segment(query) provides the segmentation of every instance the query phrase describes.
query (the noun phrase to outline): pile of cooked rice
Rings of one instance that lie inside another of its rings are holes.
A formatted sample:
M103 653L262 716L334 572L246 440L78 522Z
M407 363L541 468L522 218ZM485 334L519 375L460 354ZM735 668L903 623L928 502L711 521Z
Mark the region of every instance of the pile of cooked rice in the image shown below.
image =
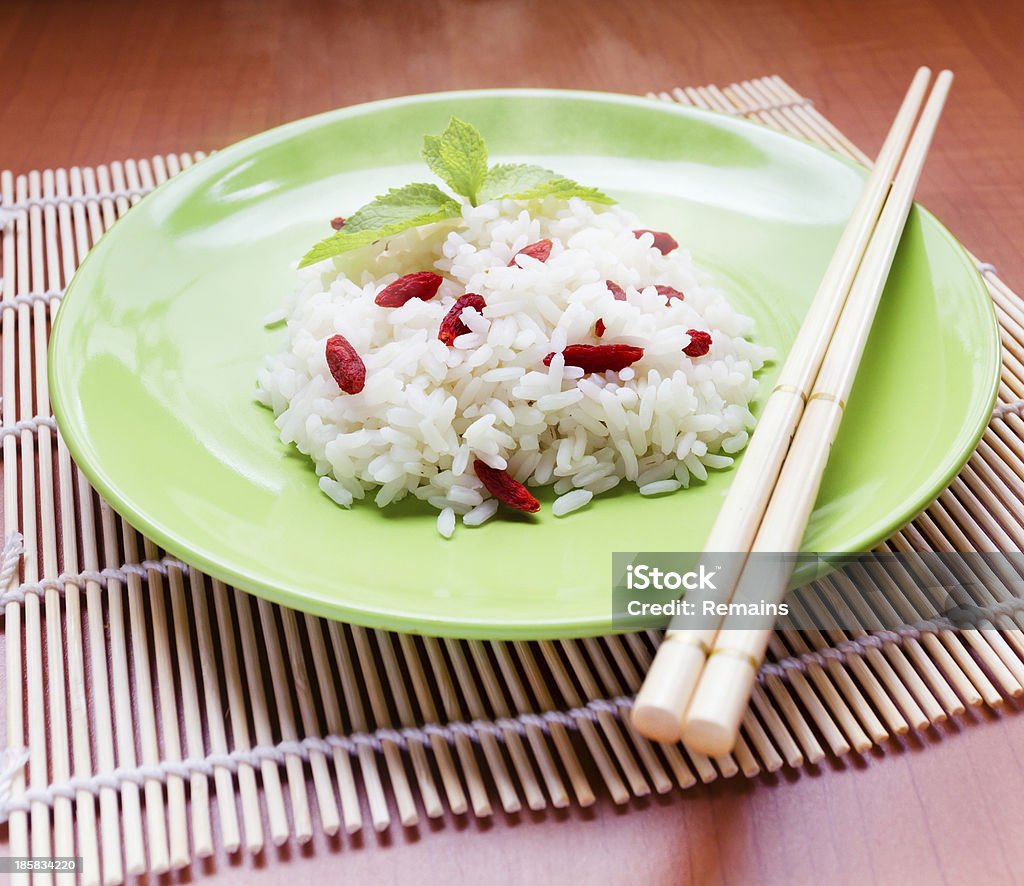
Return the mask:
M771 352L747 340L753 321L731 309L722 292L706 284L683 247L662 254L634 216L619 207L597 208L581 200L547 200L528 203L507 199L463 209L462 218L398 235L365 250L329 260L300 271L300 283L274 320L287 319L287 345L258 372L258 397L274 411L281 438L314 460L321 490L344 508L371 492L380 508L411 494L439 510L438 530L450 537L458 514L466 525L479 525L492 517L499 507L472 466L477 459L531 487L553 485L555 516L567 514L628 480L646 495L672 492L731 464L755 422L748 405L759 387L755 376ZM643 358L621 371L591 372L566 364L561 352L569 344L625 344L643 347ZM343 393L326 365L325 341L340 333L366 363L365 387L357 394ZM408 273L433 270L445 278L433 299L413 298L398 308L378 307L374 298L388 284ZM438 338L438 328L459 295L481 294L487 307L462 311L466 331L449 346ZM692 329L711 334L710 350L699 358L686 355ZM545 238L553 242L546 262L516 252ZM666 298L654 286L676 289L684 298ZM607 280L626 291L617 299Z

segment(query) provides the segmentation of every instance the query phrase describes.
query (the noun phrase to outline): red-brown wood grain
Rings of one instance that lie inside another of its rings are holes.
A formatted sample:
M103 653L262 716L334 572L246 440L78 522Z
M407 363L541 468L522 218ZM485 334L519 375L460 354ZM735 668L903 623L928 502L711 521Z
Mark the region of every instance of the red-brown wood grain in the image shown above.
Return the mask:
M0 4L0 167L21 171L221 146L281 122L342 105L409 93L489 86L571 87L634 93L779 73L871 154L877 149L915 66L953 67L957 80L918 195L976 255L995 263L1010 286L1024 289L1024 54L1024 3L989 0L897 0L853 3L840 0L693 0L649 3L618 0L480 0L476 2L290 2L286 0L146 3L3 0ZM196 861L190 877L224 882L471 882L706 883L1017 882L1024 876L1024 843L1018 838L1024 803L1024 720L1013 703L1007 710L892 743L885 752L750 782L737 780L616 809L604 799L594 809L423 824L420 828L268 850L263 857Z

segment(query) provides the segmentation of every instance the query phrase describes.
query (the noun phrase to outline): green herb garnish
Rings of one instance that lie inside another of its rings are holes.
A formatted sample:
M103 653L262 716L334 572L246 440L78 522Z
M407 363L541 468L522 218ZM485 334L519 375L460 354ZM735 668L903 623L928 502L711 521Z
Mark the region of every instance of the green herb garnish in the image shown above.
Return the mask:
M526 200L552 196L559 199L578 197L593 203L612 204L614 200L596 189L580 185L576 182L536 165L509 163L488 165L488 152L481 134L470 124L453 116L441 136L425 136L423 156L429 168L456 194L467 199L471 206L504 197ZM378 197L347 218L343 229L313 246L301 260L299 267L304 267L330 257L362 247L411 228L434 223L461 215L461 204L457 199L434 184L413 183Z

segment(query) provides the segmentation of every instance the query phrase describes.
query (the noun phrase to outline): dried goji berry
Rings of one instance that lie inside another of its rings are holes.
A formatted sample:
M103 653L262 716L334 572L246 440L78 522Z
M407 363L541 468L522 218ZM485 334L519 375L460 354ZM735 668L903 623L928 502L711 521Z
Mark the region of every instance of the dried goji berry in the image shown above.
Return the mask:
M344 227L346 219L343 217L339 216L332 219L330 223L332 228L336 231L340 231Z
M610 280L606 280L605 283L607 288L612 294L615 300L623 301L627 301L627 295L623 288L616 283Z
M598 319L595 324L595 333L596 337L603 337L606 330L606 327L603 319L599 318Z
M326 345L326 360L331 373L341 390L349 394L356 394L362 391L365 384L366 370L365 365L356 351L346 338L339 334L328 339Z
M581 344L571 344L562 351L566 366L577 366L587 372L620 371L645 356L643 348L622 344L593 345ZM543 360L545 366L549 366L555 354L551 352Z
M425 301L434 297L443 281L442 277L436 273L424 271L408 274L387 285L375 298L375 303L382 307L400 307L413 298L418 298Z
M541 262L546 262L552 250L552 241L549 239L543 239L526 246L517 252L508 263L509 268L516 265L515 260L517 256L522 255L531 257Z
M681 300L685 298L684 293L672 287L664 285L656 285L655 288L658 294L666 297L668 304L674 299Z
M441 322L437 338L450 347L458 336L465 334L470 331L461 318L462 310L470 306L481 312L487 306L482 296L472 293L467 293L459 298Z
M475 473L489 492L497 499L513 508L531 513L537 512L540 508L540 503L528 490L525 486L514 478L506 471L494 468L480 460L475 460L473 465Z
M683 353L692 358L700 357L705 355L709 352L712 341L712 337L708 332L698 330L690 329L686 331L690 338L690 343L683 349Z
M653 246L659 250L663 255L667 255L671 251L677 248L679 244L669 233L644 229L633 230L633 234L639 239L644 234L651 233L654 238Z

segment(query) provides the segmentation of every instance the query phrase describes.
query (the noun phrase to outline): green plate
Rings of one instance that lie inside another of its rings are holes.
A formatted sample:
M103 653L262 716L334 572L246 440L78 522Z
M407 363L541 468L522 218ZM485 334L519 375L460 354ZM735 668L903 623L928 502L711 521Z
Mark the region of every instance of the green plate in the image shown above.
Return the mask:
M340 510L318 490L311 463L278 442L271 413L254 402L254 377L264 355L281 347L284 331L263 329L262 319L292 288L294 260L329 230L327 223L384 190L428 175L418 156L423 134L439 132L453 113L481 128L494 158L536 162L613 194L652 228L670 230L757 323L757 339L785 354L863 184L865 170L808 143L740 120L636 98L579 92L505 90L416 96L345 109L292 123L244 141L203 161L146 197L89 255L69 288L53 330L50 354L51 393L57 421L78 464L115 509L169 552L240 588L292 607L369 626L453 636L528 638L597 634L610 629L612 551L699 551L732 478L729 470L676 495L650 500L626 490L567 518L498 518L475 530L460 526L448 542L436 534L434 509L412 502L380 511L370 503ZM978 271L950 234L926 212L915 207L908 224L805 541L808 551L863 551L911 519L943 488L972 451L990 415L999 377L998 328ZM762 373L762 392L771 390L778 364Z

